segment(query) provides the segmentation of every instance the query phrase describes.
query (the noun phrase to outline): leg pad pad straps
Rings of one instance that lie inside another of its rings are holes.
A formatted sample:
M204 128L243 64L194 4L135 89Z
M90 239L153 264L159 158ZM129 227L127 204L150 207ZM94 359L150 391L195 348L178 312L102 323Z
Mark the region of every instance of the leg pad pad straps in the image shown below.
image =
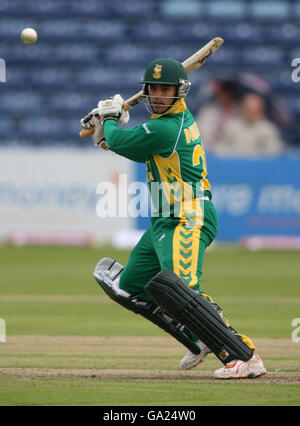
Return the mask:
M141 300L138 295L132 295L119 288L119 282L121 274L124 268L121 264L114 259L109 257L101 259L96 266L94 273L94 276L96 280L101 287L110 298L121 305L137 314L141 315L170 334L192 352L199 355L200 351L199 346L192 341L190 331L177 321L168 316L161 307L152 302L146 302Z
M162 271L155 276L145 287L145 292L150 296L153 301L164 309L167 315L184 325L190 330L203 342L207 345L210 349L220 360L224 364L235 359L246 361L252 357L253 351L235 335L231 328L227 326L212 304L186 285L178 276L171 271Z

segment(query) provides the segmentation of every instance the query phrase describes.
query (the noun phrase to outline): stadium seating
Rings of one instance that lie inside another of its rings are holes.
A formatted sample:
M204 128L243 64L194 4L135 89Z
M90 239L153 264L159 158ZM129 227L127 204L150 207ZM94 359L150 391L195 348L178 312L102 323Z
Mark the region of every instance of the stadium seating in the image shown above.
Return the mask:
M276 20L280 22L284 19L289 19L290 15L292 2L274 0L276 1L267 0L269 1L256 1L252 2L249 6L250 12L250 16L256 19L263 21L270 21L272 22Z
M248 72L261 77L270 85L272 95L287 98L288 109L296 119L300 118L299 95L300 84L292 81L292 59L300 56L299 44L300 30L300 3L289 0L228 0L142 0L112 0L108 1L90 0L44 0L40 3L33 0L0 0L0 57L6 60L7 68L7 83L1 83L0 113L4 118L0 125L0 144L20 143L35 144L83 144L78 135L80 118L96 105L99 99L120 92L124 97L129 96L140 89L139 82L147 63L155 57L170 56L182 61L217 34L225 39L225 45L209 59L200 72L190 75L193 86L188 99L188 106L196 114L203 100L199 94L208 81L214 78L235 78L237 73ZM20 41L20 32L25 27L33 27L38 31L39 39L35 45L27 46ZM300 147L300 128L285 132L286 142ZM143 106L139 106L132 114L131 126L150 116Z

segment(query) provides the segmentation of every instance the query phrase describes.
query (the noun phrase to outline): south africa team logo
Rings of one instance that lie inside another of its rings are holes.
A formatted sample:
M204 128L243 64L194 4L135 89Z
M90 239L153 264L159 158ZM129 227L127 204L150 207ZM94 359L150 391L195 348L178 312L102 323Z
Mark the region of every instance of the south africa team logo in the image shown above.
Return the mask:
M156 64L155 68L154 66L153 74L153 78L158 79L162 78L161 77L162 68L162 64Z

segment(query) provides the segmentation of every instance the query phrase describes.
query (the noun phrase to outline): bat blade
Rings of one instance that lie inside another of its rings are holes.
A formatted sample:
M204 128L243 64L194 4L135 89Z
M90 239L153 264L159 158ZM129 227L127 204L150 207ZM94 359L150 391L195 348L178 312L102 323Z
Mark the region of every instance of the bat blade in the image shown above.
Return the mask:
M203 65L212 53L216 51L219 47L221 47L224 42L224 40L220 37L216 37L213 39L204 46L190 57L184 61L182 63L187 73L188 74L192 73Z
M215 37L199 50L191 56L181 63L188 74L192 73L203 65L212 53L216 51L220 47L221 47L224 41L221 37ZM143 94L142 90L137 93L125 101L122 107L127 111L131 109L138 104L144 101L146 98ZM82 129L80 132L80 137L84 138L90 135L94 132L94 128L87 129Z

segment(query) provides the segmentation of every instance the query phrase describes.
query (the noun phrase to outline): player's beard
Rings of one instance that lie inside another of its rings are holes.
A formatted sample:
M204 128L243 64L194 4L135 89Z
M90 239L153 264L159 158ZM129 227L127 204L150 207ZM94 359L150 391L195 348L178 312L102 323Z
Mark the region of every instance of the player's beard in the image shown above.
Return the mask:
M152 109L155 114L163 114L167 112L173 105L177 98L171 100L170 98L167 98L164 103L161 99L155 99L154 97L152 101L150 97L149 100Z

